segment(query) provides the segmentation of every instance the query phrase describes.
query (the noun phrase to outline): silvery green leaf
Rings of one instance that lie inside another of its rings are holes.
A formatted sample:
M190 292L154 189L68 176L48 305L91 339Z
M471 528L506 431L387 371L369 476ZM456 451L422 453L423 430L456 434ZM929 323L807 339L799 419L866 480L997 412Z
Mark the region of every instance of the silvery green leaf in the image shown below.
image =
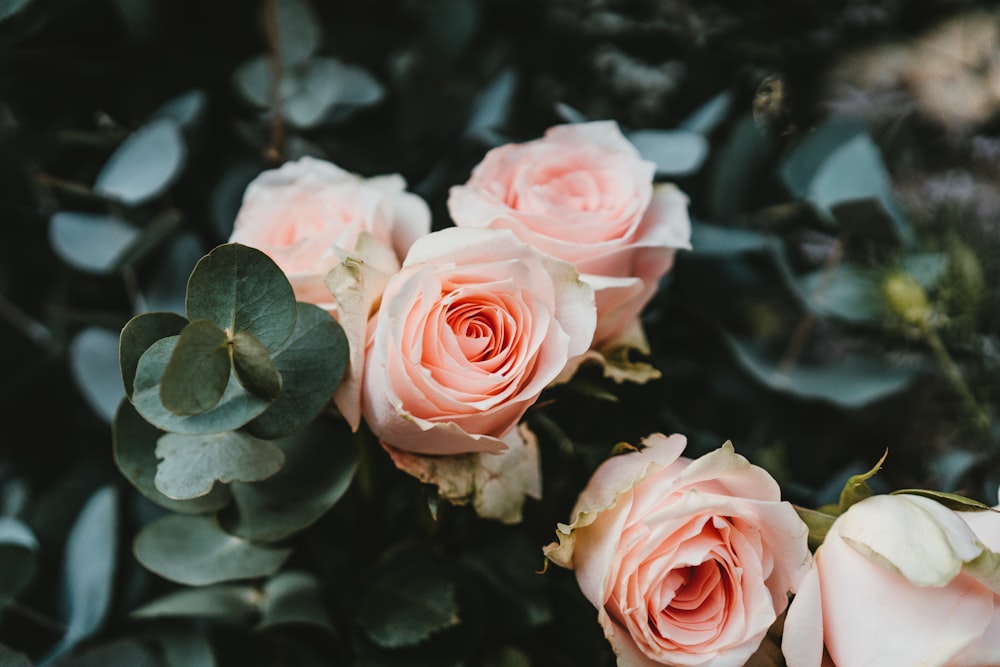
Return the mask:
M173 119L162 117L148 123L128 137L110 157L96 178L94 190L98 193L128 205L142 204L164 193L179 177L186 161L187 149L179 126Z
M74 337L69 348L69 364L74 379L89 406L107 423L111 422L118 405L125 392L119 365L119 335L108 330L98 327L90 327L83 330Z
M306 0L277 0L276 5L277 14L278 42L282 67L286 69L303 63L314 54L322 39L322 35L320 23Z
M269 478L281 469L286 459L282 450L269 441L257 439L238 431L194 436L168 433L159 437L155 453L159 461L154 481L156 488L167 497L177 500L186 500L204 496L211 492L216 481L227 483L236 481L253 482Z
M258 578L274 574L291 554L291 548L263 547L224 532L212 518L199 516L169 515L144 527L137 536L134 545L135 556L146 568L167 579L190 586L201 586L233 580Z
M629 140L633 143L643 158L655 163L657 175L672 176L684 176L696 172L704 162L708 154L708 141L702 134L684 130L640 130L627 133Z
M128 249L140 235L139 229L117 218L108 215L62 211L52 216L49 228L49 239L55 253L70 266L90 273L106 274L115 270Z

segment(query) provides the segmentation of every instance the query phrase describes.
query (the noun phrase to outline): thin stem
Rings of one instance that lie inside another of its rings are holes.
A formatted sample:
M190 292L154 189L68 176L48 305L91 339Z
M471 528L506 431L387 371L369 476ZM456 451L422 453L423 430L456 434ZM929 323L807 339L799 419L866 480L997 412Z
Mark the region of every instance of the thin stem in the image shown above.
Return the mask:
M960 398L966 410L975 417L977 427L983 431L988 431L990 424L990 417L980 405L963 377L959 368L949 353L935 330L930 325L920 328L921 334L930 347L940 365L953 388Z
M67 627L61 622L16 601L11 601L5 606L6 611L11 612L45 630L57 635L61 635L65 634Z
M40 347L46 348L51 345L53 337L50 330L39 322L33 319L11 302L0 295L0 318L7 321L34 343Z
M277 7L277 0L264 0L264 10L265 28L269 53L270 79L271 141L267 151L267 159L276 165L284 161L285 150L284 146L285 134L282 112L281 86L282 82L282 61L281 57Z

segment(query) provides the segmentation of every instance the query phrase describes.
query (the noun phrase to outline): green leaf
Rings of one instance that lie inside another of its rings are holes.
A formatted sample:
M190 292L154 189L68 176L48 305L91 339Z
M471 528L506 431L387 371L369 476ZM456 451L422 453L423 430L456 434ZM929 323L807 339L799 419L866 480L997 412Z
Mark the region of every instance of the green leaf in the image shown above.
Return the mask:
M888 454L888 448L874 467L867 472L851 476L845 484L841 492L838 505L840 513L844 512L851 506L875 494L867 484L867 480L871 478L880 471Z
M0 0L0 21L3 21L15 15L24 9L32 0Z
M144 420L127 400L122 400L114 420L112 430L114 459L119 471L146 497L159 505L175 512L194 514L216 511L228 504L231 498L227 487L218 484L206 495L188 500L174 500L161 493L155 486L155 476L157 469L156 448L158 439L165 434Z
M314 54L322 39L322 34L320 24L307 2L303 0L279 0L276 4L276 17L281 63L283 68L291 68L306 61Z
M725 256L744 253L764 251L772 246L773 242L771 238L755 230L720 226L696 221L692 221L691 245L695 256Z
M948 508L954 511L967 511L971 512L990 511L998 511L988 505L973 499L957 494L940 491L924 489L904 489L891 492L894 495L905 494L922 496L936 501Z
M179 125L170 118L160 118L150 122L129 136L110 157L97 176L94 187L95 192L129 205L139 205L157 197L169 188L180 175L186 161L187 151Z
M821 545L830 529L836 519L836 516L823 512L797 506L793 506L803 522L808 526L808 545L810 549L814 551Z
M335 111L346 112L377 103L385 94L385 89L369 72L360 67L346 64L332 57L317 57L292 72L287 72L283 82L284 104L282 110L287 120L296 127L307 128L313 127L325 121Z
M196 435L236 430L263 412L268 407L269 402L246 392L237 380L232 375L221 400L210 410L201 414L187 416L177 415L164 407L160 399L159 383L177 340L176 336L158 340L140 358L134 382L133 404L142 417L161 430L188 435Z
M896 367L877 359L848 354L828 365L812 365L800 362L786 372L778 369L779 361L767 354L752 342L726 335L725 340L742 367L758 380L772 389L808 399L819 399L847 408L858 408L903 390L916 378L919 369L911 367Z
M317 420L307 430L277 442L285 454L285 464L281 471L265 481L253 483L233 483L229 488L236 504L220 514L219 521L226 530L243 538L258 541L275 541L283 539L311 525L331 508L347 490L357 470L357 450L352 441L348 426L341 421Z
M261 604L261 618L258 628L264 628L287 624L304 624L313 625L332 631L332 625L323 603L323 599L321 582L312 574L299 571L281 572L265 584Z
M711 133L728 115L732 106L732 95L727 91L722 91L706 102L681 122L679 128L706 135Z
M68 536L63 571L63 598L67 629L59 643L54 647L44 662L48 662L72 649L75 645L93 634L100 628L110 607L117 561L118 523L117 493L113 486L108 485L95 492L81 510Z
M102 327L87 327L74 337L69 348L69 363L73 378L87 402L97 415L107 422L111 422L118 403L124 395L124 390L118 367L119 335Z
M708 155L708 141L701 133L685 130L641 130L628 133L628 137L643 158L656 164L656 174L662 176L684 176L694 173L701 167Z
M232 622L247 622L257 617L260 594L255 587L243 584L217 584L209 586L179 590L160 597L133 611L131 615L137 618L193 617Z
M278 472L285 462L283 451L267 440L260 440L239 431L230 431L217 434L198 435L164 434L158 440L155 453L160 462L157 467L154 482L157 489L171 499L184 500L205 496L212 490L216 480L225 483L236 481L250 482L264 480Z
M853 231L871 235L879 239L890 233L898 240L909 241L910 231L892 193L892 185L878 148L862 126L853 120L835 120L826 123L798 144L780 168L781 176L792 192L813 202L820 213L837 220Z
M119 364L127 395L131 398L134 388L134 380L139 361L144 352L154 343L161 339L178 335L188 323L186 318L178 314L167 312L152 312L133 317L122 330L119 343Z
M276 350L287 338L294 328L296 315L295 299L290 283L275 263L261 251L238 244L220 245L198 262L188 281L186 308L188 317L192 320L207 319L231 335L245 331L254 335L270 353Z
M195 628L185 627L160 628L154 637L161 648L165 667L216 667L216 662L211 645L204 631Z
M213 519L200 516L170 515L145 526L136 537L133 550L138 561L149 570L171 581L191 586L200 586L227 581L268 576L277 571L291 553L291 549L260 546L222 531Z
M175 414L185 416L202 414L217 404L224 393L229 380L231 368L229 355L227 334L211 322L204 320L197 320L189 323L181 332L174 347L160 382L160 398L164 406Z
M305 427L326 407L347 366L349 352L346 337L340 325L326 311L312 304L298 303L295 329L282 346L271 357L282 379L282 394L266 411L246 427L252 435L266 439L274 439L288 435Z
M884 307L880 289L881 272L842 263L836 270L829 274L823 269L802 277L794 282L804 301L811 311L821 316L831 316L853 322L876 322L883 318Z
M61 211L52 216L49 227L49 241L56 254L70 266L83 271L96 274L109 274L119 267L121 259L140 234L140 230L118 218L109 215Z
M383 648L398 648L420 644L436 633L459 623L459 619L454 580L442 565L424 555L411 553L398 556L377 571L378 577L366 588L356 613L357 621L366 635L377 645Z
M272 361L268 352L260 342L251 333L243 331L236 334L233 339L233 368L237 378L246 389L252 393L269 400L275 400L281 395L282 378Z
M0 517L0 608L8 603L30 583L35 571L37 559L38 543L33 533L24 523L14 517Z

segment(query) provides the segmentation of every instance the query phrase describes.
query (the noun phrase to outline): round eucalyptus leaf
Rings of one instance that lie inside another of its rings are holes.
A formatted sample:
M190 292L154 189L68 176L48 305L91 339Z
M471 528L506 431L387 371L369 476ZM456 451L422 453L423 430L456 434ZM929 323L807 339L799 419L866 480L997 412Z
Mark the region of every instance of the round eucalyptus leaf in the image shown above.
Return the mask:
M230 377L231 367L227 334L208 320L196 320L187 324L178 337L160 382L160 398L165 408L178 415L195 415L204 413L216 405L223 394Z
M246 389L252 393L268 400L275 400L281 395L282 385L282 377L279 373L266 349L251 333L244 331L237 333L233 339L233 369L237 378Z
M295 326L296 306L293 290L285 275L271 259L261 251L242 245L233 243L219 246L199 261L188 281L186 307L189 320L208 320L231 335L245 331L254 335L268 351L274 351L286 340Z
M113 452L115 463L119 470L142 495L161 506L175 512L193 514L217 511L229 503L231 497L226 486L217 485L206 495L188 500L174 500L164 495L155 487L155 476L158 464L155 452L158 440L164 433L145 421L127 400L122 400L112 426Z
M281 540L311 525L328 511L347 491L357 470L357 455L348 426L341 421L317 420L308 429L276 443L285 454L285 464L281 471L264 481L253 483L233 483L229 488L236 504L220 513L219 521L227 531L250 540L268 542Z
M175 182L184 167L187 151L179 125L173 119L162 117L152 121L135 132L125 140L111 156L96 178L94 189L98 193L128 205L138 205L150 200L161 194Z
M268 576L277 571L291 553L291 549L260 546L222 531L213 519L200 516L169 515L144 527L135 539L134 550L137 560L149 570L171 581L191 586L200 586L227 581Z
M10 601L29 584L36 568L38 543L30 528L14 517L0 517L0 608Z
M278 42L282 67L289 68L304 62L314 54L322 39L320 24L308 3L304 0L277 0L276 5L277 14Z
M160 399L160 380L179 336L174 336L157 341L140 357L134 382L133 404L140 415L154 426L164 431L189 435L197 435L236 430L265 411L270 402L247 393L232 374L221 398L212 410L196 415L182 416L174 413L164 407Z
M130 247L140 235L140 230L120 219L108 215L62 211L52 216L49 227L49 238L51 246L57 255L70 266L90 273L107 274L117 269L120 261Z
M247 426L249 432L260 438L275 439L295 432L309 424L327 405L347 366L349 352L346 336L338 322L322 309L312 304L299 303L295 328L282 347L273 354L271 358L282 379L281 395L266 411Z
M243 584L218 584L210 586L179 590L156 599L133 611L131 615L136 618L193 617L213 619L224 621L245 621L254 618L258 612L259 591L255 587Z
M287 87L283 96L283 113L290 122L298 127L309 128L321 123L335 107L354 108L369 106L381 100L385 93L383 86L369 73L362 68L345 64L335 58L314 58L300 69L287 74Z
M199 435L164 434L158 439L155 454L160 461L154 479L155 487L167 497L178 500L186 500L204 496L211 492L216 481L227 483L235 481L252 482L267 479L279 471L284 463L285 457L281 449L267 440L260 440L239 431L230 431L222 433Z
M321 582L313 575L303 571L288 571L280 573L265 583L260 608L261 616L258 628L264 628L287 624L304 624L313 625L332 631L332 625L324 605Z
M178 335L188 323L186 318L178 314L166 312L151 312L133 317L122 330L119 343L119 366L127 395L131 398L134 388L134 380L139 361L144 352L154 343L161 339Z
M696 132L683 130L641 130L628 133L628 137L643 158L655 163L657 175L676 176L684 176L696 172L704 162L708 155L708 141L703 135Z
M196 89L184 93L169 100L155 110L151 116L152 119L165 118L173 120L182 127L189 128L195 125L204 115L208 100L206 92Z
M241 64L233 73L233 82L235 86L248 102L260 107L265 107L269 104L270 96L270 64L266 53L251 58Z
M105 421L110 423L119 402L125 393L119 368L119 335L100 327L89 327L76 335L71 342L69 350L69 361L72 374L76 383L90 407Z

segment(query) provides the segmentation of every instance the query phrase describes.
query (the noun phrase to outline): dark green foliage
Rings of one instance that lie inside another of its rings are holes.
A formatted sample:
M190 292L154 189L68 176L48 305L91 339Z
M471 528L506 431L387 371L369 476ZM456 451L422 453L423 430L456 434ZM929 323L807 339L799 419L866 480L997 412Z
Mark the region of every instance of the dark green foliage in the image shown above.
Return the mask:
M905 98L905 115L863 86L832 104L828 73L849 51L885 40L912 42L937 21L977 2L588 2L581 0L276 1L272 26L262 1L0 0L0 630L0 665L213 667L290 665L611 667L614 657L572 572L545 566L541 553L596 466L621 442L634 444L653 431L686 433L692 457L732 440L738 451L769 470L801 510L815 547L839 510L872 492L920 493L964 512L994 505L1000 476L997 394L1000 254L996 224L996 123L943 125ZM544 498L529 502L517 527L485 522L396 470L364 425L352 434L330 401L348 367L345 333L325 309L296 301L290 282L264 253L226 243L246 184L263 170L308 154L362 175L399 173L430 204L436 229L449 225L447 195L493 145L539 137L551 124L615 118L663 181L675 181L691 200L693 252L682 252L643 316L653 364L664 376L644 386L618 385L586 366L573 384L550 388L525 417L540 441ZM928 315L924 329L889 284L908 288ZM876 478L865 474L887 447L890 453ZM279 63L269 55L269 24L278 42Z

